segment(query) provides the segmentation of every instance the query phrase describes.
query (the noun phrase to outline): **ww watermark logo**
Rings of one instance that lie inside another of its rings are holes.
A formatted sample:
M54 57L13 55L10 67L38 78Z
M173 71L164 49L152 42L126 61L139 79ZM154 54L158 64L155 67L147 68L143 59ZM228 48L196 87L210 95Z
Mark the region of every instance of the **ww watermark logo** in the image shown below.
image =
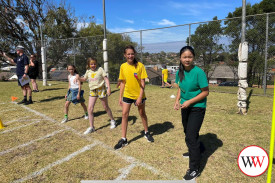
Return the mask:
M269 158L267 152L262 148L258 146L253 145L245 148L241 151L238 157L238 165L240 169L245 175L253 177L259 176L263 174L267 169L269 164Z

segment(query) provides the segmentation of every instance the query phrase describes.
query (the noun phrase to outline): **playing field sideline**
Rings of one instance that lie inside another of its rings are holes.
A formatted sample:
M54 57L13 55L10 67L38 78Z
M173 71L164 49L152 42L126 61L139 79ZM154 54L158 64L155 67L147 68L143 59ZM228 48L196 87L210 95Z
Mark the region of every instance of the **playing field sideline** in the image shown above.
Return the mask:
M64 124L59 123L63 117L64 96L67 88L67 83L61 82L51 82L51 86L45 87L39 82L41 92L33 94L34 104L26 106L16 104L11 102L11 96L16 96L21 100L22 92L15 82L1 82L0 93L0 117L6 127L0 130L0 182L77 182L83 180L180 180L188 167L188 159L182 158L181 154L188 150L185 145L182 125L179 111L173 111L174 100L169 97L176 94L176 89L160 88L156 86L146 86L146 108L149 124L149 128L155 139L155 143L148 143L141 133L143 129L140 118L134 106L131 110L127 137L130 145L118 151L113 150L113 147L121 137L121 125L114 129L110 129L108 116L104 111L100 101L95 105L95 124L96 132L88 135L82 135L88 126L88 121L82 118L83 112L80 105L71 105L69 113L69 122ZM258 145L268 151L269 147L273 98L261 96L251 96L247 116L236 115L236 94L210 92L205 120L201 130L201 140L205 143L207 150L203 157L203 162L201 166L203 170L201 176L197 178L197 182L266 182L267 173L255 178L246 176L238 169L237 160L239 152L245 147L251 145ZM118 90L112 85L113 94L109 98L109 103L116 120L121 124L121 109L118 105ZM84 83L85 99L89 100L87 95L88 86ZM272 176L274 181L275 172Z

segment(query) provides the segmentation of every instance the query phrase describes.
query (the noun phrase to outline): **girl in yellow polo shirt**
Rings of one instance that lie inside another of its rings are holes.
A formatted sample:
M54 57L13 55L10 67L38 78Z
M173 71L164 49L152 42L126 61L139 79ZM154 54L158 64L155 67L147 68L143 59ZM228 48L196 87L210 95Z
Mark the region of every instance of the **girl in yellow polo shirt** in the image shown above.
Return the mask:
M101 67L97 67L97 60L94 58L88 58L87 63L87 70L84 76L78 79L83 82L87 80L89 84L90 92L88 107L88 111L90 126L84 133L84 134L88 134L93 132L95 131L94 122L94 117L93 112L95 104L98 97L102 102L102 104L109 117L111 118L110 124L110 128L112 129L116 127L116 121L115 121L110 108L108 104L108 99L107 97L111 95L110 83L106 73Z
M132 103L138 107L139 114L140 114L145 131L143 136L150 142L154 141L153 137L149 134L148 127L147 116L145 110L145 101L146 99L144 90L145 88L145 78L148 78L144 65L136 60L135 57L136 52L133 46L129 45L124 50L124 56L128 62L123 63L120 68L119 80L121 81L120 86L120 92L119 103L122 107L122 137L115 146L114 149L119 149L123 147L128 144L126 137L128 123L128 119L130 108Z

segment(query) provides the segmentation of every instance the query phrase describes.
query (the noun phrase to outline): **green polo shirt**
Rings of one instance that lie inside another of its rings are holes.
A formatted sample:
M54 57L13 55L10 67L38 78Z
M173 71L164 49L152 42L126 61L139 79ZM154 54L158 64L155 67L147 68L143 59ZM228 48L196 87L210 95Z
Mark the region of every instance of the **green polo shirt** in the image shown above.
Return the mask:
M175 81L178 85L181 90L180 104L182 104L186 101L191 99L195 97L201 93L201 88L204 88L208 86L208 83L206 75L204 71L200 68L196 66L195 66L189 71L184 71L184 78L181 82L179 76L179 71L177 71L176 75L176 79ZM192 107L199 107L206 108L206 103L207 99L205 97L204 99L198 102L191 105L189 106Z

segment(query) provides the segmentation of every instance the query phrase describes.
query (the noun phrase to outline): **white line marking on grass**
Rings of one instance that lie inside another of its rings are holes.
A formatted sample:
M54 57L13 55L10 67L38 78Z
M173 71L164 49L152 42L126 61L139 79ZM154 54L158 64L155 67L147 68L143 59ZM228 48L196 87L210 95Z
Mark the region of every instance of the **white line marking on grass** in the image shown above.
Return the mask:
M17 120L19 119L9 121L4 123L4 125L6 125L16 122L21 122L32 121L36 121L41 120L45 121L45 119L38 118L36 119L21 119Z
M18 110L13 108L11 109L1 110L0 113L12 111Z
M7 130L6 130L2 132L0 132L0 134L2 134L10 132L24 127L29 126L33 124L39 123L42 121L40 120L38 121L37 121L24 125L17 127ZM43 121L44 121L44 120L43 119Z
M8 149L4 151L0 152L0 156L10 152L19 148L20 148L33 144L35 142L46 139L47 138L51 137L61 132L66 131L64 130L59 130L55 131L51 133L37 139L33 140L30 141L24 144L19 145L15 147Z
M52 163L41 169L26 176L26 177L13 181L14 183L27 181L28 180L34 178L55 166L56 166L63 163L64 162L68 161L78 155L86 151L91 149L95 146L98 145L96 142L92 144L90 144L75 152L71 154L66 157L59 160L53 163Z
M164 177L165 177L170 180L177 180L178 178L173 177L166 173L167 172L157 170L157 169L133 157L125 155L118 150L115 150L111 147L96 139L95 139L88 135L84 135L84 134L78 131L71 127L64 125L50 117L46 116L46 115L34 110L29 108L30 107L24 106L23 105L21 106L30 112L32 112L39 116L43 117L44 119L48 120L53 123L72 132L81 137L84 138L90 142L94 141L96 143L107 150L111 152L116 154L118 156L131 164L135 164L136 166L140 166L151 171L152 172L157 175L161 175ZM133 169L129 169L130 172Z
M120 173L121 171L121 175L120 175L114 180L121 180L125 179L134 167L136 167L136 165L137 164L133 163L128 166L119 170Z

